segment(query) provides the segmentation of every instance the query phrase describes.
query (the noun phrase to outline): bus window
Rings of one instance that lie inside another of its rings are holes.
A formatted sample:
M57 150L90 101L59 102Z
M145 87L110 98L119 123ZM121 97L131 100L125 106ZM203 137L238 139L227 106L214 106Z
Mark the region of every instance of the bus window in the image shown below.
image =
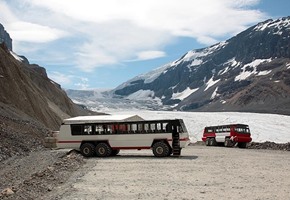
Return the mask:
M92 126L90 125L84 125L84 129L83 134L86 135L92 134Z
M166 124L165 128L166 130L166 132L172 132L172 125L170 124Z
M132 130L132 133L136 132L138 129L136 128L138 128L137 124L132 124L131 126Z
M178 131L179 133L183 133L183 130L181 126L178 126Z
M154 133L156 129L155 124L150 124L150 129L152 133Z
M81 125L71 125L71 134L74 135L82 135L83 133L83 126Z

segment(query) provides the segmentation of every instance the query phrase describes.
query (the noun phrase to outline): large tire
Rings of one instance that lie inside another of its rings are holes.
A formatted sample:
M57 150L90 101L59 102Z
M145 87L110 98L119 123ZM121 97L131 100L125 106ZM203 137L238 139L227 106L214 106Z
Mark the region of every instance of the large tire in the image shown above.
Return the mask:
M169 145L163 142L156 142L153 146L153 152L154 156L159 157L165 157L170 155L170 147L168 146Z
M106 157L111 155L112 151L111 147L106 143L101 143L97 144L95 148L96 154L99 157Z
M216 146L217 142L216 142L215 138L210 138L209 142L209 146Z
M233 147L234 143L233 144L232 140L229 139L231 138L226 138L224 144L225 147Z
M209 146L210 138L206 138L205 145L208 146Z
M113 151L112 149L111 156L117 156L115 155L119 154L120 150L118 149L114 149Z
M238 145L239 148L246 148L247 147L247 143L245 142L239 142Z
M85 143L81 145L80 150L81 154L86 157L91 157L95 155L95 146L91 143Z

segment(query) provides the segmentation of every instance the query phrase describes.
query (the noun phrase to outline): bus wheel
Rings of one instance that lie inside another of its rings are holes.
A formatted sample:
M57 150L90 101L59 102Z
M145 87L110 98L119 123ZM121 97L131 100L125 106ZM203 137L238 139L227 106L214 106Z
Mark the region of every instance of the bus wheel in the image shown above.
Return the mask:
M169 156L170 148L168 145L163 142L156 142L153 146L153 152L154 156L159 157L164 157Z
M210 138L209 141L209 146L216 146L216 142L215 138Z
M233 145L232 139L231 141L230 138L226 138L224 144L225 147L232 147Z
M205 145L208 146L210 145L210 138L206 138Z
M247 143L245 142L239 142L238 145L239 148L246 148L247 147Z
M119 149L116 149L112 150L111 156L115 156L121 151Z
M104 143L99 143L98 145L97 143L95 150L96 148L96 155L99 157L106 157L111 155L112 151L111 147L108 144Z
M95 146L93 144L89 143L85 143L81 145L80 150L81 154L86 157L91 157L95 155Z

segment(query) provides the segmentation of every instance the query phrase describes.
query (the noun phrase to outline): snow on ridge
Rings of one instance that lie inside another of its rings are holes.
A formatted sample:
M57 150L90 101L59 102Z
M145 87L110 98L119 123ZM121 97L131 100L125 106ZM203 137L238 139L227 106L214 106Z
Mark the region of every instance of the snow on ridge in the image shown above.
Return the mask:
M235 81L239 81L247 79L249 76L254 75L258 73L257 70L257 66L261 64L261 63L270 62L272 61L271 57L270 59L257 59L253 61L252 62L245 65L241 68L243 70L240 74L235 77ZM248 67L252 67L254 69L251 71L246 71L247 66ZM265 75L267 74L262 74Z
M10 54L17 60L21 62L23 61L23 58L22 58L12 51L10 51Z
M207 86L204 91L205 91L214 85L221 80L219 79L214 81L213 79L213 75L210 80L206 83Z
M144 83L150 83L154 81L156 79L163 73L164 73L170 68L173 66L172 63L169 63L147 73L142 74L135 77L120 85L114 91L122 89L129 86L136 84L131 82L140 80L144 80Z
M183 58L176 61L173 63L176 65L180 64L181 62L193 60L193 62L192 61L191 66L201 65L202 61L201 57L202 58L211 54L217 50L218 50L225 47L228 43L225 41L223 41L221 42L206 48L197 50L193 50L186 53L183 57ZM194 63L195 62L199 62L199 64Z
M151 83L161 75L167 73L168 69L175 67L179 64L185 61L192 61L190 65L188 66L189 68L195 66L201 65L203 61L202 58L211 54L217 50L218 50L225 47L228 43L226 41L222 41L224 42L221 42L206 48L197 50L192 50L186 53L183 57L160 67L147 73L142 74L133 78L117 87L114 91L119 90L134 84L132 82L140 80L144 80L144 83Z
M193 93L197 91L199 88L190 89L188 86L184 91L175 93L172 94L172 98L170 99L176 99L183 100L189 96Z
M280 35L282 34L281 29L284 27L288 27L289 29L290 25L290 18L280 18L276 20L269 20L264 23L261 23L257 25L254 29L256 31L263 31L267 28L274 28L278 30L272 33L274 34L278 34Z

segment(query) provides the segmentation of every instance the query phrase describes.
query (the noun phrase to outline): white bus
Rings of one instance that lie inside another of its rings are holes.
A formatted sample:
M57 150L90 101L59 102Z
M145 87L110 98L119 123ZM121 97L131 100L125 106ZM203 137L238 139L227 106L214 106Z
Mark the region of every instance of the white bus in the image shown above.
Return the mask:
M179 156L182 148L186 147L189 143L189 136L183 121L182 119L160 120L145 120L136 115L132 116L124 115L100 115L98 116L83 116L66 119L62 124L59 132L57 136L57 148L68 148L80 151L83 156L88 157L95 156L102 157L113 156L118 154L120 150L131 149L135 149L139 150L144 149L153 149L153 154L157 157L163 157L172 155Z

